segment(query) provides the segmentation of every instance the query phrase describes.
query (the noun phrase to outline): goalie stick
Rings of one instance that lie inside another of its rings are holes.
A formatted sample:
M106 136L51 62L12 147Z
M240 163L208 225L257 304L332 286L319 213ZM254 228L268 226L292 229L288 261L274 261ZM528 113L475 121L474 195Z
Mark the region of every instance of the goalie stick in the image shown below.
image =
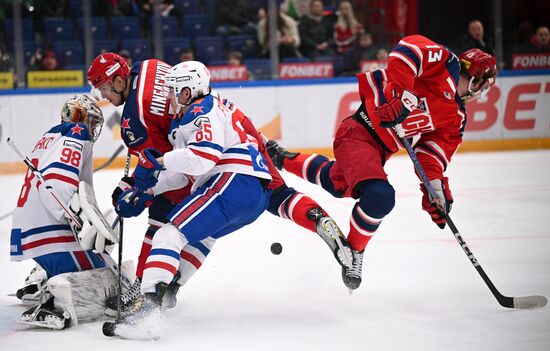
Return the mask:
M83 225L82 219L73 213L55 191L44 178L42 174L32 163L19 149L12 138L8 138L7 142L21 159L33 173L45 186L45 188L61 207L69 218L81 229ZM117 266L111 256L102 252L98 252L99 255L113 273L123 281L124 285L128 288L131 286L131 282L129 278L125 276L123 280L120 268L120 263ZM119 240L123 238L121 236Z
M123 145L119 145L119 146L113 153L106 162L100 165L93 170L94 173L103 169L107 167L113 163L113 162L125 148L125 146ZM1 216L0 217L0 221L1 221L13 215L13 211L11 211Z
M508 308L520 308L524 309L544 307L547 303L547 299L545 296L537 295L518 297L510 297L502 295L485 272L465 241L447 212L442 206L440 202L435 202L438 212L443 215L449 227L468 258L501 306ZM427 176L415 153L405 135L405 133L401 125L396 125L393 129L410 157L419 176L428 193L431 200L437 200L438 197ZM404 92L403 97L407 96Z

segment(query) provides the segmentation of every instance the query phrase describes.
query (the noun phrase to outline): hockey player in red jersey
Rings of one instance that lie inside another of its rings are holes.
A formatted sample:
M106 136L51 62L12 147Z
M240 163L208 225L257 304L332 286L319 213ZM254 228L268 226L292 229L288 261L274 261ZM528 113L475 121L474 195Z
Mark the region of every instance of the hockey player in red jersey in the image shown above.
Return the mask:
M350 289L357 289L361 283L362 261L365 248L384 218L394 208L395 194L384 170L384 163L402 147L392 128L400 123L408 138L419 136L414 149L432 185L444 203L443 207L450 211L453 199L448 180L444 173L453 155L461 143L467 119L465 104L489 89L495 83L496 69L496 59L478 49L467 50L458 57L446 48L420 35L404 37L391 52L387 69L357 74L359 92L362 104L354 115L348 117L339 125L333 144L335 160L331 161L323 156L291 153L274 141L268 141L267 146L275 165L319 185L336 197L352 197L358 200L352 211L348 241L352 248L353 264L350 269L343 267L342 274L344 282ZM445 221L428 198L426 190L421 184L423 209L429 213L433 221L442 229L445 225ZM418 97L418 103L413 111L409 112L402 97L407 91Z

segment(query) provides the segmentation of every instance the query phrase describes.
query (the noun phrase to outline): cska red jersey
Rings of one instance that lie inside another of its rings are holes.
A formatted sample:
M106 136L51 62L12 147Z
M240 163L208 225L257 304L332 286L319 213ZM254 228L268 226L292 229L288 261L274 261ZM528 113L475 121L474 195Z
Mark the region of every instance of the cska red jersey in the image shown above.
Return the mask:
M171 66L157 59L152 59L137 62L132 65L130 73L130 92L124 107L121 118L121 136L130 153L139 157L139 153L148 148L155 148L164 154L172 150L172 146L168 139L168 135L173 116L170 112L170 106L168 97L168 88L164 86L164 76ZM180 201L189 194L190 184L187 188L163 193L167 198L176 203Z
M390 54L387 69L357 74L359 91L366 115L360 115L363 124L390 153L396 153L402 146L391 128L381 128L379 119L373 112L376 107L385 103L390 98L393 87L400 87L415 94L419 100L419 107L410 113L402 124L408 138L420 136L413 149L430 179L441 179L453 155L461 143L466 121L466 112L462 101L457 92L460 70L460 64L457 56L444 46L440 45L421 35L412 35L402 39Z

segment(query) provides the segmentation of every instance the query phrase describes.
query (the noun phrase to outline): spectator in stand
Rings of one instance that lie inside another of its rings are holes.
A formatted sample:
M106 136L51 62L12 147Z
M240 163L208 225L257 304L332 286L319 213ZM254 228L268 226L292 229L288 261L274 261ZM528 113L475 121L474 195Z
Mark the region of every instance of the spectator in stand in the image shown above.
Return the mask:
M485 36L483 24L479 20L475 19L469 22L468 27L468 32L463 39L463 51L474 48L477 48L493 56L495 55L493 46L489 38Z
M11 72L13 77L13 81L15 85L17 78L17 77L15 73L15 69L13 60L5 50L1 44L0 47L0 72Z
M345 54L351 52L357 43L360 34L364 32L363 26L355 17L351 1L344 0L340 2L338 14L334 32L334 39L338 53Z
M55 52L49 49L44 50L44 52L39 48L33 55L30 60L30 65L29 70L58 70L62 69L58 63Z
M35 11L39 17L52 18L60 18L64 17L68 14L68 10L69 0L41 0L39 1L34 1L35 7L36 7Z
M550 52L550 32L547 26L541 26L537 28L535 35L531 38L530 43L528 47L528 53L545 53Z
M279 10L277 18L277 39L279 51L279 58L296 57L302 57L298 50L300 43L300 37L298 31L298 27L296 23L292 18L280 11ZM269 24L268 15L258 23L258 41L260 44L262 51L262 55L269 56Z
M359 67L361 61L371 60L375 60L376 54L378 50L373 41L372 34L368 32L360 33L359 39L354 49L354 57L355 67Z
M309 4L309 14L303 16L299 25L299 30L301 42L300 51L303 55L313 59L317 56L329 56L334 54L333 44L334 45L333 37L334 27L333 21L323 15L324 11L324 6L322 0L311 0Z
M378 61L384 61L382 62L388 61L389 57L389 53L387 49L383 48L381 48L376 51L375 58Z
M109 16L135 16L138 12L138 8L136 2L132 0L107 0L109 11L108 9Z
M129 51L125 49L121 49L123 50L120 50L119 55L125 59L130 67L131 67L133 63L133 59Z
M191 48L185 48L181 50L179 60L180 62L189 61L194 61L194 54Z
M216 33L218 36L225 37L229 35L239 35L243 34L253 35L256 33L257 27L249 13L248 1L244 0L217 0L215 6L215 17L217 25L216 29Z
M239 66L243 64L243 56L241 52L237 51L230 51L227 56L228 65L233 66Z

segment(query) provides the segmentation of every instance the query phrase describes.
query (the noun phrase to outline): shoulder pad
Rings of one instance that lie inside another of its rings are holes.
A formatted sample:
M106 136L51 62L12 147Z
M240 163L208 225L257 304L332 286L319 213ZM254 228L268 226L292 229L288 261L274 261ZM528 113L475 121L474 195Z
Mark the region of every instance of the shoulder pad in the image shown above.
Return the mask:
M66 122L61 124L54 127L47 132L52 133L59 133L63 136L69 137L80 140L85 140L89 141L90 139L89 131L87 125L83 123Z
M197 118L195 117L209 113L212 109L214 104L214 100L212 95L207 95L209 96L204 97L200 102L191 104L189 108L183 116L180 124L186 124L191 122Z

